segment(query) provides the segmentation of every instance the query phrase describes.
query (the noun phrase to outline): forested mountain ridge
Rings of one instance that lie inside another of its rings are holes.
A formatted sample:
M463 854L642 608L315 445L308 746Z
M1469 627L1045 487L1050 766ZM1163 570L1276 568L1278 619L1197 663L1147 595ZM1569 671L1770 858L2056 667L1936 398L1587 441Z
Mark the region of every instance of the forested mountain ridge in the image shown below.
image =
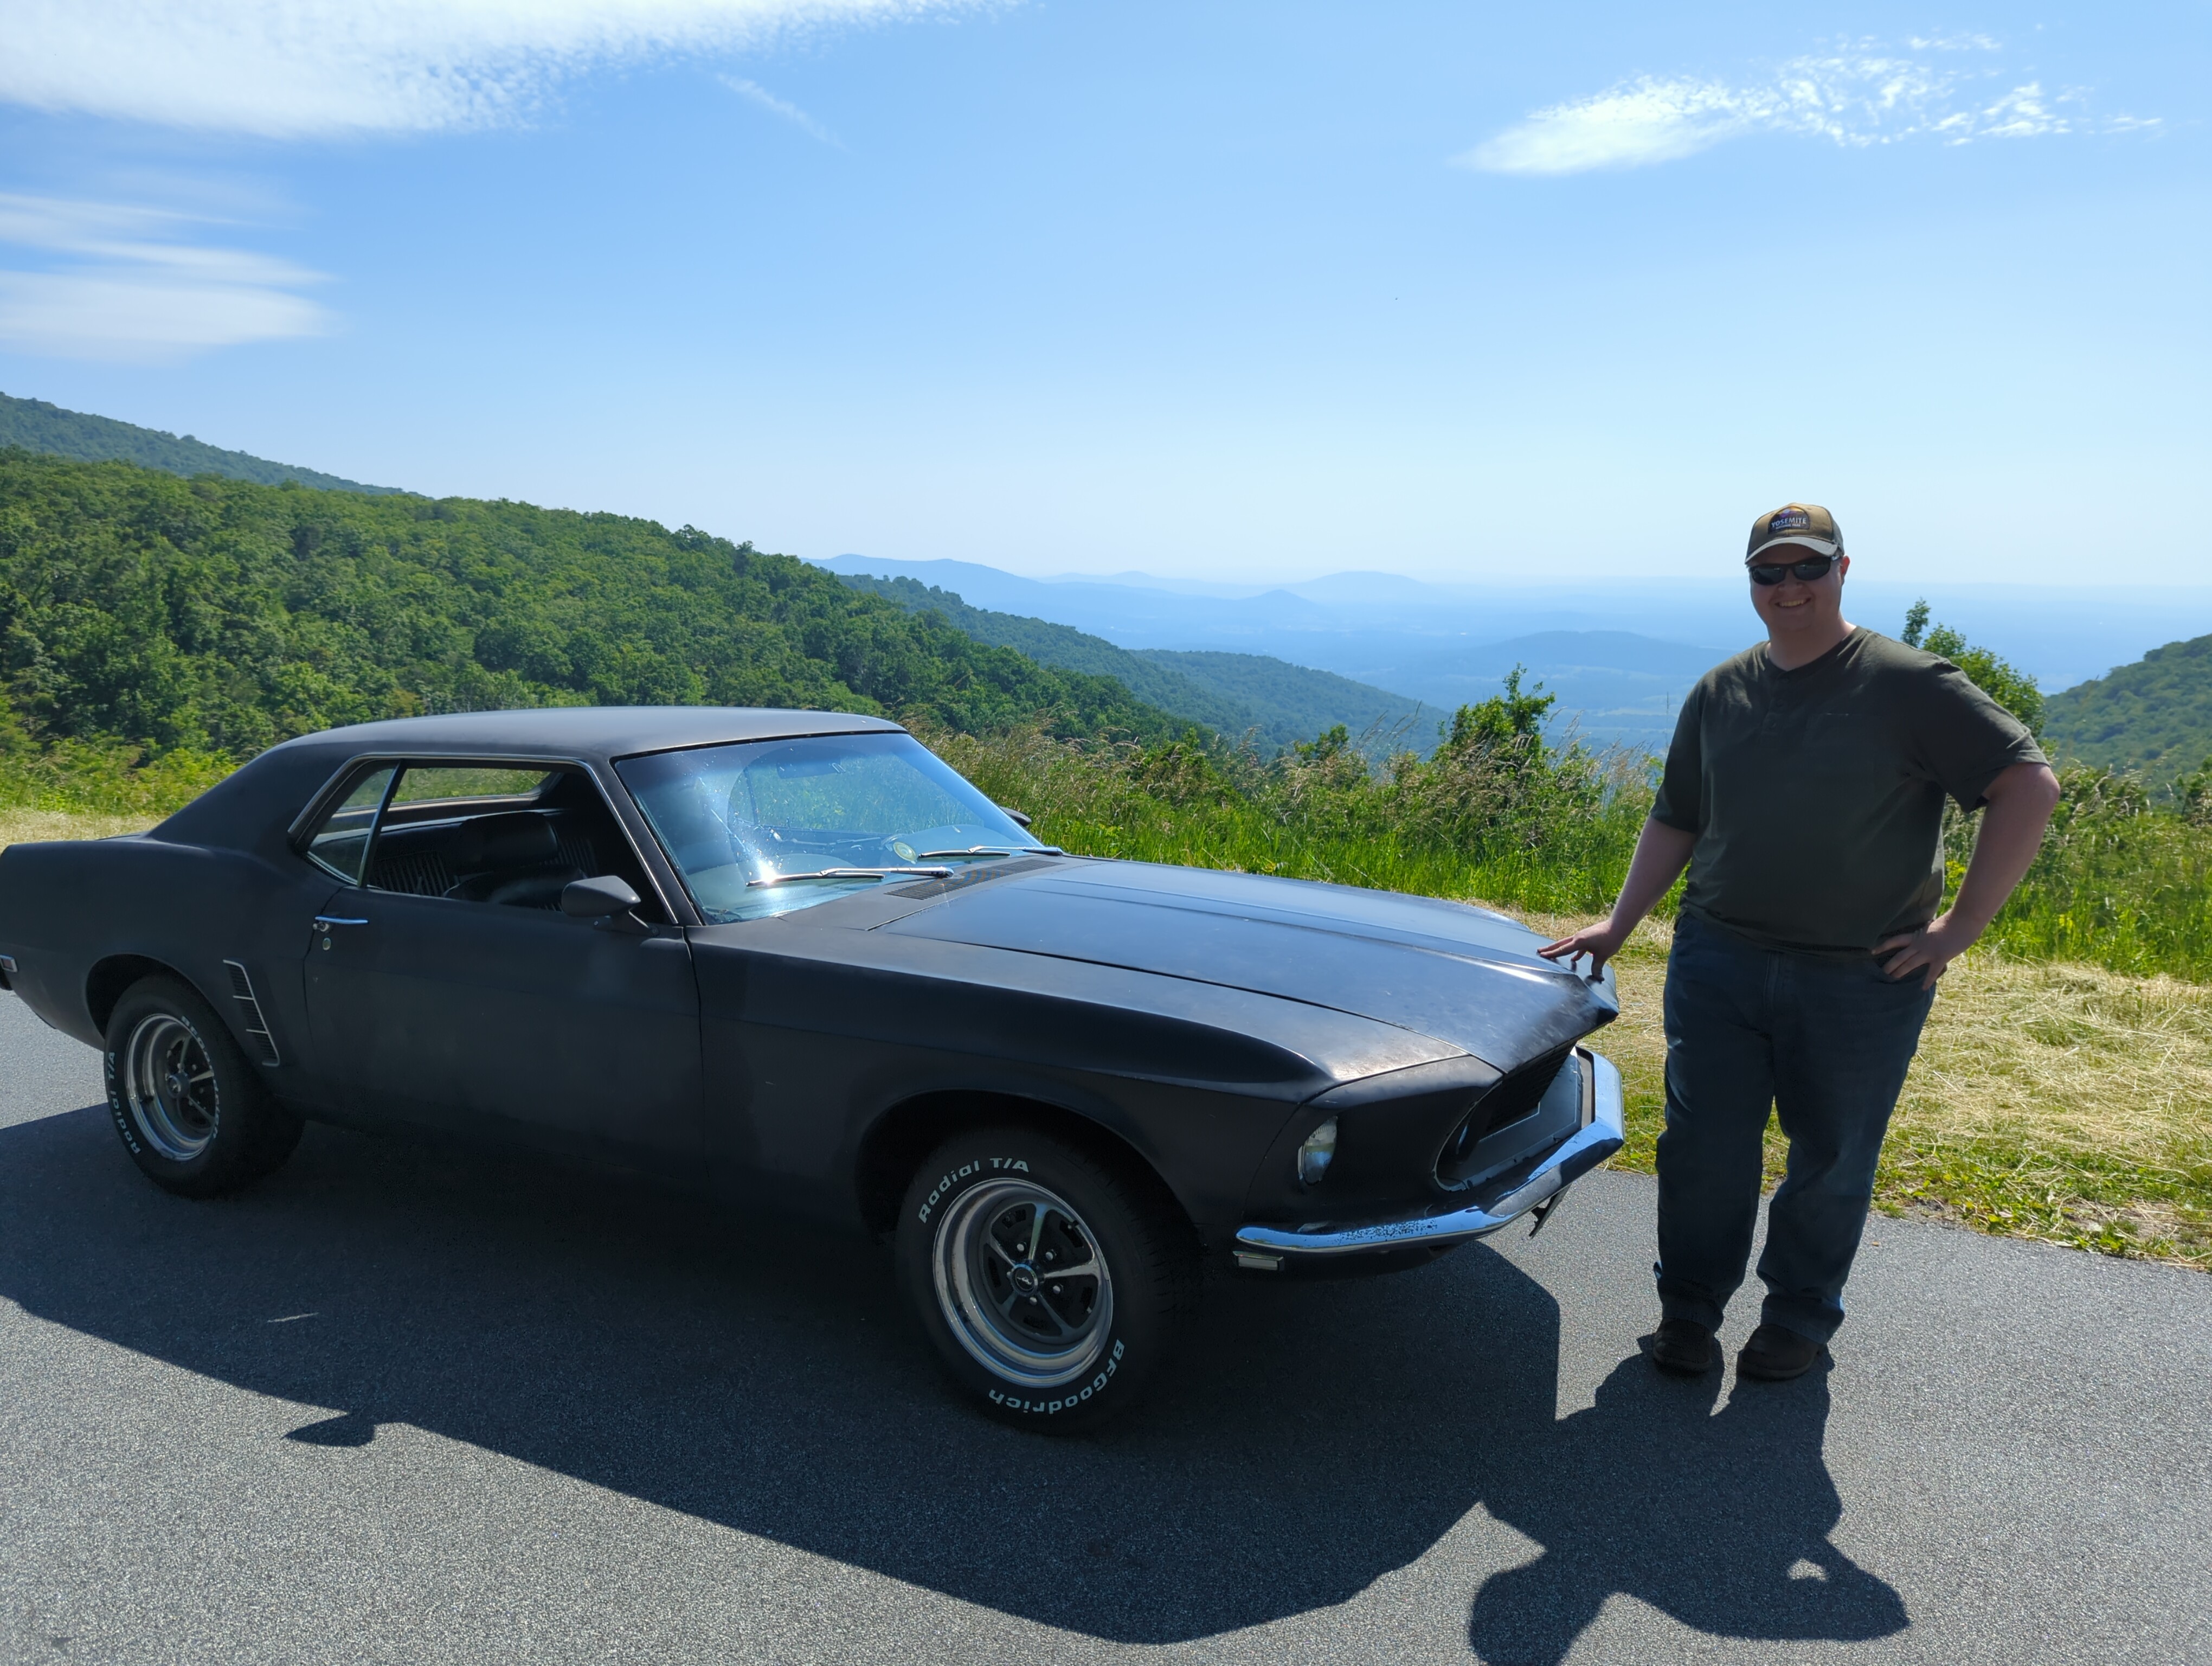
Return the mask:
M1136 651L1142 659L1243 702L1267 715L1269 735L1285 745L1345 726L1356 743L1370 733L1384 752L1410 749L1425 754L1437 741L1448 710L1334 672L1301 666L1272 656L1231 651L1147 648Z
M2071 760L2135 771L2161 785L2205 763L2212 756L2212 635L2154 648L2140 660L2048 697L2042 738L2053 751Z
M1126 648L1063 623L971 606L958 594L911 577L842 574L843 583L918 612L933 611L979 641L1015 648L1043 664L1120 680L1137 698L1234 739L1255 729L1267 745L1282 749L1343 724L1356 738L1371 729L1396 738L1393 745L1425 751L1435 733L1403 733L1422 708L1419 702L1343 677L1258 654Z
M187 477L206 473L276 485L291 479L304 487L376 495L398 494L402 489L364 484L320 471L213 447L190 435L179 436L103 416L71 411L41 400L20 398L0 393L0 447L10 447L85 461L127 461Z
M0 450L0 696L33 737L123 739L158 751L180 747L243 757L290 735L344 723L427 711L572 703L726 703L913 714L975 733L1037 721L1058 734L1170 735L1183 727L1111 680L1047 666L843 585L813 565L688 528L506 502L317 490L203 477L189 480L125 463L84 463Z

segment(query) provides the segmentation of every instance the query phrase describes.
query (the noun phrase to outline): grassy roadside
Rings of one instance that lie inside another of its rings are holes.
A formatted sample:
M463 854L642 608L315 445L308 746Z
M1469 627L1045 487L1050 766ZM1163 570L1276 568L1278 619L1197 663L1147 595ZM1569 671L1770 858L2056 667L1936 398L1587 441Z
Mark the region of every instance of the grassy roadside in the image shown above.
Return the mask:
M143 815L102 814L0 806L0 849L11 843L55 840L97 838L143 830L155 819Z
M2212 1270L2212 987L2061 963L2026 962L1978 949L1947 973L1887 1142L1877 1182L1877 1207L1887 1213L1932 1215L1986 1231ZM1647 921L1615 964L1623 1015L1597 1042L1623 1070L1630 1141L1614 1165L1650 1172L1663 1116L1664 1047L1660 1004L1670 928ZM1784 1149L1778 1128L1770 1124L1767 1149L1770 1184L1779 1181ZM1564 932L1583 920L1524 915L1531 926Z
M2212 986L1975 952L1947 974L1888 1140L1878 1181L1877 1206L1888 1213L1933 1215L1986 1231L2212 1270ZM1599 1042L1625 1073L1630 1142L1614 1165L1650 1172L1662 1117L1664 1049L1660 1006L1670 928L1647 921L1615 964L1624 1011ZM19 840L106 836L148 826L152 817L0 807L0 846ZM1560 932L1583 922L1581 917L1522 914L1531 926ZM1769 1177L1778 1181L1784 1150L1778 1130L1769 1128Z

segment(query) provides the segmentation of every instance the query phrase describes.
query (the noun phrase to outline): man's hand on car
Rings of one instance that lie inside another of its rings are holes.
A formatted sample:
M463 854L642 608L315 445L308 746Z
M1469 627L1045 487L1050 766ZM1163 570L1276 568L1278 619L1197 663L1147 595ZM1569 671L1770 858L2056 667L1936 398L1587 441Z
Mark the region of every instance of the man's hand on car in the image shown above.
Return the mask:
M1611 916L1540 947L1536 952L1547 958L1568 962L1571 966L1574 958L1586 954L1591 958L1589 976L1595 976L1609 959L1617 953L1633 928L1617 927Z

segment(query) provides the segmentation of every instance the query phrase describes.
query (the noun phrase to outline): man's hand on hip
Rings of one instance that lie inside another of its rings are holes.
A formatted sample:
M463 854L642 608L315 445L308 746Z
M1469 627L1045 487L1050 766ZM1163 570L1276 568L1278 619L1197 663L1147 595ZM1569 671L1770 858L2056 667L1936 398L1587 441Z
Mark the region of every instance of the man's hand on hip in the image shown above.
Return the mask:
M1882 940L1875 951L1877 957L1890 957L1883 962L1884 974L1894 981L1902 981L1918 972L1923 988L1932 988L1952 961L1971 946L1981 933L1971 930L1946 913L1917 931L1899 934Z
M1875 955L1893 957L1884 963L1886 975L1899 981L1918 971L1924 988L1932 988L1949 963L1978 940L2030 866L2061 790L2056 775L2044 763L2021 763L2007 767L1984 789L1986 805L1969 865L1952 907L1918 931L1893 936L1876 945Z

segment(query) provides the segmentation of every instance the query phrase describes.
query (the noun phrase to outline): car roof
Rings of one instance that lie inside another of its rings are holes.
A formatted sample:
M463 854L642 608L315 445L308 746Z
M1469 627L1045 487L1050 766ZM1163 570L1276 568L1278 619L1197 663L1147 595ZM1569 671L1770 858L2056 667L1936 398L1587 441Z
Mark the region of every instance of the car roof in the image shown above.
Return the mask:
M903 733L901 725L879 718L853 714L777 708L685 707L568 707L460 714L382 721L317 732L270 748L155 829L153 837L178 842L260 850L272 855L282 849L290 824L339 768L356 757L391 757L574 760L597 766L634 754L729 743L841 733Z
M286 742L271 751L313 750L325 756L405 753L438 754L485 753L603 761L635 753L718 744L846 733L899 732L901 726L884 719L852 714L781 708L672 707L568 707L455 714L383 721L326 730Z

